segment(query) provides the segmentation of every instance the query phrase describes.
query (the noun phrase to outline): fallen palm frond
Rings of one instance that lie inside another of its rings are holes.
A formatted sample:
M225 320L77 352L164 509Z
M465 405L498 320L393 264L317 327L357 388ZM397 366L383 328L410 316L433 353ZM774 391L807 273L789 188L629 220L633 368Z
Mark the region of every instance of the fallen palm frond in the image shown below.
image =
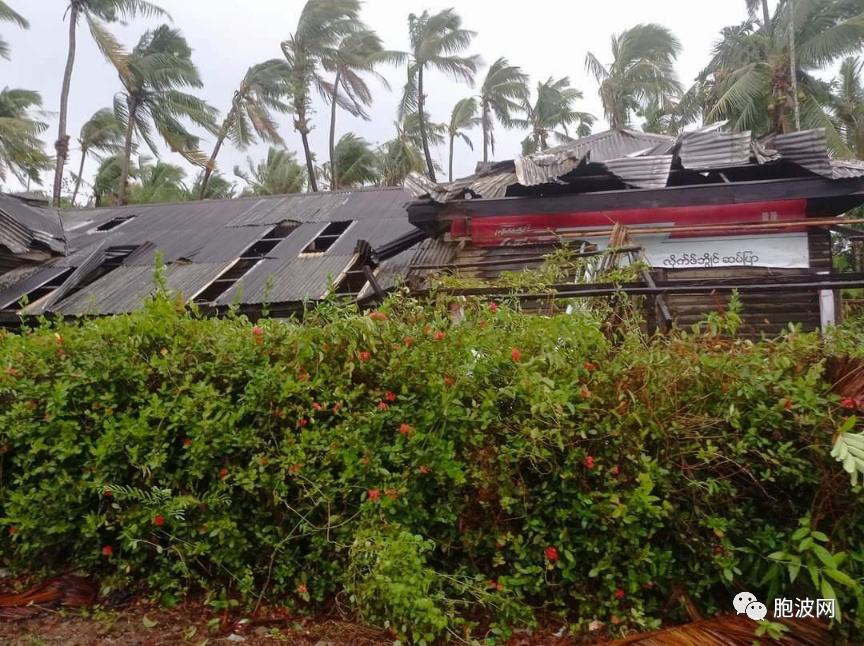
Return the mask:
M90 579L70 573L64 573L51 578L21 593L15 594L0 595L0 619L22 619L34 616L42 610L42 606L83 607L91 606L96 602L98 591L96 584Z

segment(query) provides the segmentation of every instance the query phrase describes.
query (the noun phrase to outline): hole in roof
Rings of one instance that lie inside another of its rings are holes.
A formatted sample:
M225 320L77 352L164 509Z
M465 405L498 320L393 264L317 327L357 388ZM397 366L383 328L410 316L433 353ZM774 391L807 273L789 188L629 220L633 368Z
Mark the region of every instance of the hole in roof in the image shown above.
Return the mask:
M135 215L130 215L128 216L122 216L116 217L94 228L91 232L107 232L117 228L136 217Z
M317 254L324 253L332 247L347 230L351 225L353 221L339 221L330 223L302 250L301 255L310 254Z

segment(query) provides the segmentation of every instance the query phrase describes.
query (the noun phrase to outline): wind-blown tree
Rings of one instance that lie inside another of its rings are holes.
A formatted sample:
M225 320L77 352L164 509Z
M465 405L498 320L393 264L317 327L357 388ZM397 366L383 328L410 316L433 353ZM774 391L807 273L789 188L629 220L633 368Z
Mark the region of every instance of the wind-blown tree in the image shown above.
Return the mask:
M39 137L48 128L47 124L39 121L31 116L31 110L41 108L42 100L38 92L28 90L4 88L0 93L0 180L5 181L10 173L25 185L28 180L41 184L40 172L51 167L51 161L44 151L44 144Z
M378 157L367 141L352 133L347 133L341 137L334 150L335 167L339 169L338 174L334 174L332 166L328 164L326 169L329 176L329 184L330 190L344 189L373 184L378 181Z
M198 71L191 59L191 50L180 32L163 25L154 30L147 31L130 54L124 58L124 66L120 70L120 78L125 90L115 97L115 112L120 115L126 126L126 135L123 153L123 169L119 191L120 204L126 204L128 172L135 135L141 138L157 157L158 150L152 134L155 129L173 153L178 153L191 163L202 166L207 163L207 158L199 150L200 139L186 129L183 120L187 120L212 132L216 129L215 124L216 110L194 95L183 92L178 88L201 88L202 84Z
M425 164L422 150L416 145L415 138L403 128L402 124L396 123L396 136L380 146L377 152L377 162L378 184L382 186L402 186L405 179L411 172L423 173Z
M449 158L448 173L449 181L453 182L453 171L454 149L455 140L458 138L465 142L472 151L474 150L473 142L466 132L481 124L481 119L477 117L478 109L478 103L474 96L460 100L454 107L448 128L449 144Z
M629 126L632 115L652 102L665 108L672 105L682 92L682 87L675 74L674 64L682 49L680 41L665 27L654 24L641 24L611 37L612 63L605 67L594 54L589 52L586 57L586 68L599 84L599 93L606 117L612 129L622 129Z
M505 128L512 128L514 115L520 111L522 105L530 99L530 91L528 85L528 75L522 72L520 68L509 64L508 60L502 57L495 61L490 67L483 82L479 96L483 131L483 163L488 162L489 151L495 155L494 118Z
M74 206L83 180L84 165L88 156L91 152L96 152L117 155L123 148L125 130L122 123L118 119L111 108L103 108L95 113L82 127L79 136L80 160L78 173L74 176L75 186L70 203Z
M143 160L139 163L138 172L138 181L129 186L129 204L147 204L185 201L190 193L184 182L187 173L180 167L161 161L151 164Z
M10 22L15 24L24 29L29 29L29 22L21 15L16 12L4 1L0 0L0 22ZM10 57L10 50L7 42L0 35L0 58L4 58L8 60Z
M271 146L266 159L256 164L251 158L247 158L248 171L243 171L236 165L233 173L247 184L247 188L243 191L243 195L278 195L302 192L306 184L307 176L307 170L299 164L295 153L287 150L275 148Z
M652 102L638 109L636 115L644 120L641 125L643 132L673 136L679 135L682 130L686 120L682 115L679 109L679 104L672 104L662 105Z
M571 127L576 126L574 134L580 137L589 135L595 119L591 114L575 110L573 104L584 97L578 89L570 87L570 81L567 76L557 80L551 77L545 81L538 83L536 100L533 104L526 100L521 107L524 116L513 120L518 127L529 130L529 135L522 143L523 154L531 154L549 148L549 138L553 137L559 143L572 140Z
M761 9L762 16L761 16L763 28L771 29L771 14L768 3L768 0L746 0L746 4L748 12L752 17L756 17L757 12Z
M768 35L751 22L724 30L722 40L715 46L713 58L701 75L711 105L706 121L728 120L735 130L753 130L757 134L790 132L795 130L795 107L798 102L802 128L825 127L829 145L835 153L847 154L848 150L842 136L838 133L826 108L831 102L830 85L816 77L820 71L841 59L860 51L864 42L864 0L799 0L793 5L785 1L779 4L771 20L772 28ZM790 42L790 34L793 30L796 43L795 54L798 95L793 94Z
M216 166L216 160L226 139L230 139L235 148L242 151L257 143L258 139L283 147L284 143L272 113L287 114L292 108L283 100L291 91L290 69L284 60L274 59L250 67L233 97L231 107L219 129L213 151L203 173L199 186L199 199L204 199L207 192L210 178Z
M326 97L328 93L326 84L319 74L318 67L326 56L332 60L334 51L345 36L361 29L364 24L359 20L360 0L308 0L302 11L294 34L280 46L291 70L291 100L294 113L294 127L301 137L306 164L309 187L314 192L318 192L313 155L309 143L311 104L311 88L314 84L321 95Z
M411 48L408 71L408 78L400 107L399 117L403 120L408 113L415 112L419 117L419 130L428 176L432 181L436 181L435 170L430 150L430 143L425 106L426 92L426 74L429 69L442 72L455 80L464 82L473 87L475 75L479 61L479 56L460 56L471 44L477 32L462 29L462 19L452 8L433 14L426 11L419 15L409 14L409 32Z
M362 75L369 74L375 77L386 89L390 89L389 82L374 69L383 63L398 65L407 61L407 54L400 52L384 50L381 39L372 31L364 27L343 37L338 46L324 55L322 62L324 69L335 74L332 84L326 86L331 109L329 141L329 170L331 177L331 186L338 187L341 183L339 179L340 169L336 152L336 128L337 108L341 107L352 115L368 121L370 118L365 109L372 104L372 92Z
M125 50L107 29L105 24L137 17L165 17L171 19L166 12L156 5L146 0L69 0L66 4L66 14L69 18L68 52L62 85L58 121L58 137L55 143L56 163L53 193L53 201L55 206L59 207L62 187L64 164L68 155L69 139L67 132L68 104L77 45L77 26L81 16L85 19L94 42L106 58L118 69L124 70Z
M189 200L218 200L235 198L236 192L236 185L225 178L219 171L210 173L206 187L203 187L203 182L206 171L202 169L196 176L194 182L189 191Z
M850 151L859 159L864 159L864 84L862 84L862 69L864 69L864 61L857 57L851 57L844 60L840 68L839 75L835 83L835 90L832 97L831 107L835 116L838 131Z
M119 204L119 192L120 178L122 174L123 162L121 155L111 155L102 159L93 180L92 184L94 203L96 207ZM129 170L129 177L135 180L138 176L138 170L136 164L131 164Z

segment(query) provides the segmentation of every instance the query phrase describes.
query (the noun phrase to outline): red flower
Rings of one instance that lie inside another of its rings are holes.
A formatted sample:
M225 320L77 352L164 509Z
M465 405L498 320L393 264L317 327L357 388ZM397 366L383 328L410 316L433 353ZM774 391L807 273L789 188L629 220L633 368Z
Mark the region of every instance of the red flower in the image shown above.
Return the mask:
M388 409L389 407L387 403L385 402L379 402L378 407L379 409L384 410Z
M220 469L219 474L220 479L224 479L229 473L228 469L227 468L224 468Z
M8 532L10 536L13 536L17 534L19 530L18 527L13 525L9 527Z
M477 324L479 328L485 328L487 322L483 320L482 320L477 323Z
M299 584L296 589L298 594L304 595L307 594L308 590L307 591L307 586L303 584Z
M418 470L422 474L428 474L429 472L429 467L424 465L421 465Z
M264 332L264 331L261 327L257 326L256 326L252 328L252 329L253 334L258 337L263 336Z
M260 460L260 462L262 466L266 466L268 464L268 460L266 457L262 457Z
M363 351L358 354L360 361L365 362L369 361L371 358L371 353L367 351Z
M398 496L396 490L391 488L392 489L388 489L385 491L385 495L390 498L395 500Z
M594 469L595 463L594 457L589 455L585 458L584 463L585 465L589 470Z
M597 371L595 370L597 369L596 365L590 362L586 362L584 365L585 370L589 372Z
M192 445L192 440L189 438L185 438L183 441L183 445L184 447L188 447Z
M399 429L399 433L400 433L407 436L408 435L412 433L414 429L411 425L404 423L400 425Z
M164 517L160 515L155 516L155 517L153 521L154 525L159 526L163 526L165 522Z
M851 397L846 397L841 400L840 404L843 408L848 409L856 409L860 406L861 402Z
M103 495L108 498L113 497L113 492L110 490L106 490Z
M559 554L556 548L552 546L550 546L545 549L545 558L551 562L557 561L559 558Z
M317 402L313 402L312 406L314 410L318 411L322 410L323 406L319 403Z
M370 461L368 457L364 457L359 461L364 465L369 465L370 463Z
M794 403L791 399L787 399L785 400L784 401L784 406L785 410L792 410Z
M453 386L455 382L455 381L452 377L445 375L443 378L445 385L449 386Z
M381 494L380 490L376 489L370 489L367 494L367 499L376 501L380 500Z
M497 591L501 591L505 588L500 583L493 579L492 578L489 582L489 587Z
M381 312L373 311L369 315L372 320L381 321L387 321L388 319L387 315Z
M441 331L439 331L435 333L434 338L436 341L440 341L444 339L445 337L445 333Z
M300 465L298 464L293 464L289 469L290 473L294 474L298 473L301 469Z
M102 548L102 549L101 553L105 556L110 558L113 554L113 549L111 545L107 545Z
M624 589L619 588L615 590L614 594L617 599L621 599L625 597L625 593Z
M725 550L723 546L716 546L712 552L716 555L724 554Z
M390 402L394 402L397 398L396 394L391 391L387 391L384 396L385 400L386 400Z
M591 397L591 395L590 391L586 388L582 388L580 395L582 398L587 399Z
M302 428L308 425L308 420L304 418L302 418L297 421L297 427Z
M341 410L341 404L339 403L337 403L333 405L332 410L334 414L339 412L340 408Z
M412 337L405 337L403 340L404 344L409 346L413 344L413 340Z
M612 467L611 471L614 475L618 475L620 470L618 466L617 465Z
M499 307L496 302L492 301L489 304L489 310L494 313L498 311Z
M521 351L517 348L513 348L511 354L512 359L515 363L516 362L520 361L522 354L521 356Z

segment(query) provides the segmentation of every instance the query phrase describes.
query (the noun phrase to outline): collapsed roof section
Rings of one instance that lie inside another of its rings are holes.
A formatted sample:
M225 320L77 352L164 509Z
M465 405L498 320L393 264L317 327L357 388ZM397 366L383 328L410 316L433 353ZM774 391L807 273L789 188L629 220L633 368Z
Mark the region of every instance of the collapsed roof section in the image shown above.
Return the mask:
M541 152L493 164L476 174L448 184L436 184L415 172L405 181L405 187L416 198L442 204L456 201L476 199L492 200L507 197L542 196L635 189L650 189L741 181L753 181L816 175L830 180L864 177L864 163L858 161L832 160L828 153L824 128L752 140L750 132L721 132L722 123L683 133L678 138L626 130L614 130L593 135Z

